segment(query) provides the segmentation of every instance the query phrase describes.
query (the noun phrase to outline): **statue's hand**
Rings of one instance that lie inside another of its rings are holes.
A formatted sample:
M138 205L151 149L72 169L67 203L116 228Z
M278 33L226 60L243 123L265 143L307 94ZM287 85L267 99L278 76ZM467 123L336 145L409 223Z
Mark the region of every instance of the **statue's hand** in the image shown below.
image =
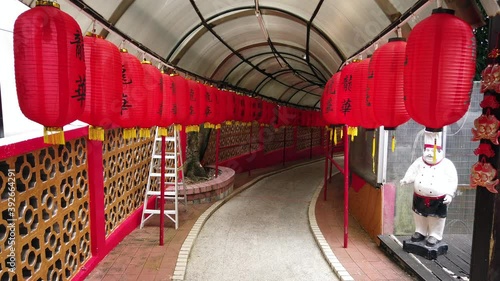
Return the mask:
M453 198L453 197L447 194L443 200L443 204L447 205L450 204Z

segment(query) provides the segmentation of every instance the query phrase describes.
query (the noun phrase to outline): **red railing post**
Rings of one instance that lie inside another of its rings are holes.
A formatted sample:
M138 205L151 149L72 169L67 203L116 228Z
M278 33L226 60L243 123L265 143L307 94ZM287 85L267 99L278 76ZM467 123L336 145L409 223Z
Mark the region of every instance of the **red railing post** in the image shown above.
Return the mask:
M216 130L216 147L215 164L215 176L218 177L219 157L220 139L220 128L219 128L217 129Z
M101 141L97 141L87 140L87 160L89 188L90 220L91 252L93 256L98 257L101 253L105 254L106 233L105 222L104 186L103 163L103 145Z
M344 130L343 134L344 148L344 248L348 248L348 200L349 196L348 192L349 188L349 145L348 126L344 124L343 130Z

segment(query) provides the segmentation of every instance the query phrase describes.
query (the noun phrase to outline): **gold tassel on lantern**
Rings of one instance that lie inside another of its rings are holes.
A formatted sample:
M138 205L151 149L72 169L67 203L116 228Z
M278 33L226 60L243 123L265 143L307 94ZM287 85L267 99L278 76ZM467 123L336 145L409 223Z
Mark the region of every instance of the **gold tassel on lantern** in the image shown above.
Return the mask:
M61 127L44 127L44 143L49 144L65 144L65 140L63 128Z
M334 145L337 145L338 141L337 134L337 129L335 128L334 127L333 132L334 136L333 137ZM332 131L330 131L330 141L332 137Z
M375 172L375 159L376 143L376 139L375 132L374 132L372 140L372 170L374 174Z
M123 139L129 139L136 138L137 134L136 133L136 129L134 128L124 128L123 131Z
M150 129L148 128L140 128L139 131L139 136L142 138L149 138L150 136Z
M216 126L215 124L215 129L221 129L221 124L217 124Z
M395 147L396 143L395 135L393 133L392 137L391 146L392 153L393 152L395 151Z
M89 126L89 140L105 141L104 140L104 129L101 127L93 126Z
M343 130L344 132L343 128L341 128L340 133L340 139L343 139Z
M168 136L168 133L167 128L163 127L158 127L158 135L161 136L166 136L164 137Z

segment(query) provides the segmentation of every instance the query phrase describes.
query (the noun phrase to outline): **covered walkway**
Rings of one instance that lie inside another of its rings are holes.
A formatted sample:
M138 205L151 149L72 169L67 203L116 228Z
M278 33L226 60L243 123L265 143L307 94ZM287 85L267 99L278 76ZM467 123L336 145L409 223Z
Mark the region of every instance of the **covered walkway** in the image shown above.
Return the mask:
M349 274L344 280L372 280L412 280L409 276L383 254L358 223L351 218L349 248L343 248L343 233L342 178L335 175L329 189L327 202L318 196L321 186L323 161L289 163L283 170L281 165L252 171L251 176L246 173L237 174L235 182L235 192L242 191L230 199L210 216L202 228L189 256L184 280L339 280L321 253L309 225L308 212L309 204L315 204L316 218L322 233L335 255ZM157 241L157 222L151 221L150 226L142 230L137 229L112 251L85 280L172 280L179 252L184 241L197 219L212 203L207 204L190 205L187 212L182 212L180 227L177 231L166 225L165 246L159 247Z

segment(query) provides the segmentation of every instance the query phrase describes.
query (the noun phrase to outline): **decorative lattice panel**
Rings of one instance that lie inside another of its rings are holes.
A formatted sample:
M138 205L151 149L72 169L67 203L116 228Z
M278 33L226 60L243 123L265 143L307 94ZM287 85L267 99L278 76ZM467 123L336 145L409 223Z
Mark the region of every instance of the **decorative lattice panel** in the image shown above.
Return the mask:
M139 139L123 140L121 129L106 130L106 139L103 143L104 192L105 196L105 210L106 232L107 237L123 221L142 204L148 177L151 157L154 134L153 129L151 132L151 137L146 139Z
M27 154L0 160L0 210L2 214L0 226L0 280L38 280L36 281L69 280L77 272L91 255L90 250L89 197L87 174L86 145L85 139L77 139L68 142L64 145L47 147Z
M222 125L220 135L220 140L219 161L224 161L238 156L247 154L251 151L255 151L259 149L259 130L260 126L254 122L252 126L232 125ZM205 153L203 161L204 163L211 164L215 163L216 135L216 130L211 130L210 142ZM250 149L250 128L252 128L252 144Z

